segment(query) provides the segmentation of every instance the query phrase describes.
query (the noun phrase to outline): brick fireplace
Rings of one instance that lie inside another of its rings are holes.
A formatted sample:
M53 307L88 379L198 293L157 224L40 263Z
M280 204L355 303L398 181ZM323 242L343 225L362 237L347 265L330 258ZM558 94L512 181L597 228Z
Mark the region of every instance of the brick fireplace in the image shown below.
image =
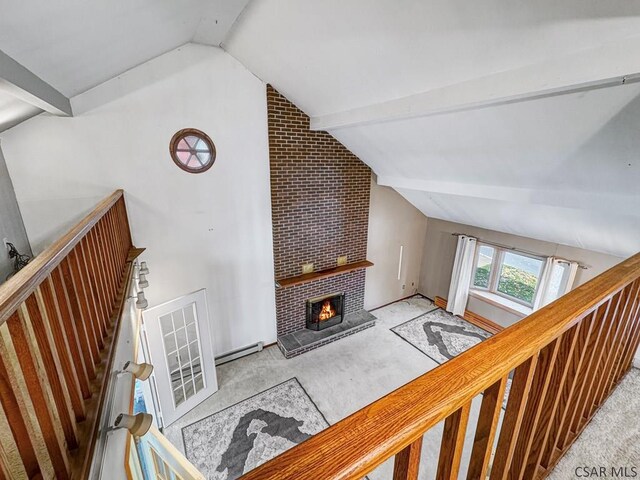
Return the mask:
M364 300L365 268L371 264L366 260L371 170L339 142L327 133L309 130L309 117L269 85L267 95L275 274L278 285L276 289L276 306L278 345L288 358L367 328L374 324L374 317L363 310ZM343 322L317 332L306 328L307 300L336 293L344 294ZM313 264L313 273L304 275L301 267L305 264ZM338 267L338 257L342 257L342 265Z

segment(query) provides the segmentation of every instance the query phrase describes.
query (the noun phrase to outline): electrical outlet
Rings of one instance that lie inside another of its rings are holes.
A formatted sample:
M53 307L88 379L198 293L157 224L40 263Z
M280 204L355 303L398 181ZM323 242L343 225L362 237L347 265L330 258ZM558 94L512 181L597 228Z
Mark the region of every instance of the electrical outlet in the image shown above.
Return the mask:
M406 286L404 283L402 286L402 290L405 290Z
M302 264L302 273L304 274L308 274L313 272L314 270L314 264L312 263Z
M348 260L347 254L342 256L339 256L337 259L337 266L339 266L346 265Z

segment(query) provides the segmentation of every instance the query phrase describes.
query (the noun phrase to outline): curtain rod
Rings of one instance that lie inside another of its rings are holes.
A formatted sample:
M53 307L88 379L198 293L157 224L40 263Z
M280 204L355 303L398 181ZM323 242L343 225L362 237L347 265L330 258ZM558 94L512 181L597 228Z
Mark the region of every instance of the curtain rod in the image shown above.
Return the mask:
M517 251L528 254L536 256L546 256L539 253L529 251L493 242L487 241L477 237L463 233L452 233L451 236L459 236L463 235L475 238L480 242L486 244L496 247L508 250ZM560 261L568 264L573 263L577 263L580 269L588 270L590 267L584 265L579 262L566 259L560 257L556 257Z

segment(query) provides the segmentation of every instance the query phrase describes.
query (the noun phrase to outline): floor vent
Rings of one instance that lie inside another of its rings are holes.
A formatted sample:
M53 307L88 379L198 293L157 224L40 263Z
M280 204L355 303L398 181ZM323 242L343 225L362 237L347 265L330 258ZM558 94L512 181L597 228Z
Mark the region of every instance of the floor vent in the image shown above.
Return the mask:
M242 357L248 355L261 351L263 348L263 342L260 342L226 353L215 358L215 363L217 366L231 361Z

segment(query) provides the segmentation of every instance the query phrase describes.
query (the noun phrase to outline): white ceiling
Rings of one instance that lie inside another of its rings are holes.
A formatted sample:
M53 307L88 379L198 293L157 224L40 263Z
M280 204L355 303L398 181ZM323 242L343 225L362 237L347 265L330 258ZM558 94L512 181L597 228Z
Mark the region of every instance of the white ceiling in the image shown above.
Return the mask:
M640 250L640 165L636 157L640 149L640 83L590 90L592 83L619 78L640 73L640 0L539 0L487 0L481 3L464 0L155 0L110 1L106 0L0 0L0 49L69 98L187 42L221 45L264 81L269 82L312 117L312 125L325 128L373 168L382 183L393 187L429 216L625 256ZM40 111L0 90L0 130Z
M517 68L638 34L640 30L640 0L613 0L605 2L598 0L490 0L480 1L458 0L254 0L249 5L235 28L223 43L225 49L242 61L257 75L277 87L309 115L317 116L430 90L498 72Z
M2 90L1 84L0 87L0 132L10 128L21 122L42 112L39 108L33 106L17 98L11 94Z
M0 0L0 49L68 97L74 96L118 75L131 68L172 49L191 41L218 46L249 0L42 0Z
M582 91L585 83L639 73L640 0L603 2L579 0L533 2L506 0L471 2L460 0L327 0L320 2L292 0L253 0L222 46L263 80L270 83L312 117L312 123L327 129L378 173L380 183L392 186L428 216L624 256L640 251L640 134L640 83ZM463 96L467 103L460 111L423 113L414 105L462 102ZM507 96L527 93L517 101L492 103L497 89ZM556 86L570 87L561 95L534 95ZM490 103L481 107L483 94Z

